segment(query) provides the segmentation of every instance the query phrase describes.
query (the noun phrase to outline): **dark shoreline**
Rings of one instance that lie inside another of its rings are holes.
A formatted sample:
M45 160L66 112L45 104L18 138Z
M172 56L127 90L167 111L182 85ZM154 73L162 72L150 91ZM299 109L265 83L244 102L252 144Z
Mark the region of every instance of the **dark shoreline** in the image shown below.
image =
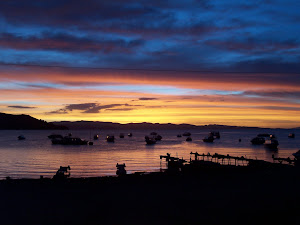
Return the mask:
M166 173L132 174L122 177L70 178L64 181L55 181L51 179L28 179L4 180L0 182L2 224L226 224L300 224L299 208L300 193L299 195L300 181L299 170L295 168L283 168L285 169L259 170L206 170L199 173L189 174L170 174Z

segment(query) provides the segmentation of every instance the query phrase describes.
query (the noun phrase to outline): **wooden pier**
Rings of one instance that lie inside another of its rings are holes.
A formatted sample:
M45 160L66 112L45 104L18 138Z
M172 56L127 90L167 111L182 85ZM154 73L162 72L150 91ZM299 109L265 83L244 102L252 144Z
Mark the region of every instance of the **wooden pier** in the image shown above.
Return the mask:
M190 161L188 162L182 158L173 157L168 153L165 155L160 156L161 161L164 157L166 159L167 165L168 170L179 171L187 170L190 171L197 170L205 168L251 168L255 169L264 168L271 168L294 167L297 163L297 159L283 158L277 158L272 155L273 162L264 161L264 160L253 159L242 156L230 156L229 154L225 155L216 153L212 154L209 153L205 154L204 153L200 154L197 152L190 152Z

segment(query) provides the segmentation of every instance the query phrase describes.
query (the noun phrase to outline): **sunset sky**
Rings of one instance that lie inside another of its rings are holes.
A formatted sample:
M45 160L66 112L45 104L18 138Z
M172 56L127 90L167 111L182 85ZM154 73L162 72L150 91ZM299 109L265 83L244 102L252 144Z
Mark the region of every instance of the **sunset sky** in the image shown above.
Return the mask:
M48 121L74 120L88 120L126 123L130 122L187 123L199 125L212 124L291 128L300 126L300 0L225 1L221 0L174 0L170 1L146 0L133 1L117 0L48 0L42 1L10 0L0 2L0 112L15 114L28 114L34 117Z

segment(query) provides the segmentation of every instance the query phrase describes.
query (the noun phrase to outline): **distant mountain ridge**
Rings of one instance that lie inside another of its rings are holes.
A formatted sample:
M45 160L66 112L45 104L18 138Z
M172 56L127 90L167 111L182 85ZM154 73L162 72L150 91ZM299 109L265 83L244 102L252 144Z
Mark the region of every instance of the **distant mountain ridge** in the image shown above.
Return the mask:
M132 123L124 124L109 122L86 121L62 121L60 122L53 122L53 124L67 127L71 130L84 129L103 129L134 130L152 129L153 130L174 130L179 129L183 130L206 129L216 130L231 129L256 129L259 127L240 127L236 126L216 125L208 125L200 126L188 124L176 124L168 123L164 124L156 123L149 123L145 122L141 123ZM267 128L262 128L265 129Z
M185 124L177 124L167 123L163 124L157 123L150 123L146 122L140 123L133 123L123 124L111 122L87 121L71 121L47 122L43 120L40 120L25 114L17 115L2 113L0 113L0 130L21 130L19 129L28 130L64 130L68 129L75 130L82 130L87 129L91 130L100 129L104 129L131 130L141 130L145 129L156 130L178 130L178 129L187 131L190 130L201 129L205 130L207 129L213 131L223 130L230 129L270 129L272 128L249 127L220 125L214 124L198 126L199 125ZM292 129L300 129L300 127L296 128L289 128ZM284 129L282 128L276 128L279 129Z
M57 130L64 130L68 129L67 127L59 125L54 125L53 123L49 123L45 121L34 118L28 115L20 114L22 115L17 115L2 113L0 113L0 130Z

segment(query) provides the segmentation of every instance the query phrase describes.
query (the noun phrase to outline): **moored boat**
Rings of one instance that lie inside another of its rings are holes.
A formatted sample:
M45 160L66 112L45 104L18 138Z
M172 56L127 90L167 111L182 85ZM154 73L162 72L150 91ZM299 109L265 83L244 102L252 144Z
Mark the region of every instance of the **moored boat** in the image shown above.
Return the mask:
M134 135L132 133L128 133L128 136L131 137Z
M120 133L119 137L122 138L124 138L124 134L122 133Z
M290 138L295 138L295 134L293 133L291 133L287 136Z
M178 134L177 137L182 137L182 135L180 134Z
M192 138L191 137L187 137L186 140L187 141L192 141Z
M20 135L19 137L18 135L18 140L25 140L26 139L24 135Z
M264 145L266 145L264 146L270 149L277 149L279 144L278 140L276 139L275 135L270 135L270 139L266 140L265 141Z
M98 140L99 139L99 135L97 134L94 135L94 140Z
M156 132L151 132L150 134L150 138L149 136L145 136L145 140L148 139L155 139L155 141L161 141L162 140L162 136L160 135Z
M203 142L212 143L214 141L214 137L210 135L211 136L205 137L203 140L202 138Z
M145 136L145 140L148 145L156 144L156 140L157 141L154 136L150 137L149 136Z
M277 149L278 145L279 145L278 141L274 139L275 140L266 140L264 144L265 146L266 147L272 149Z
M86 140L76 137L65 136L67 137L59 138L52 139L52 144L71 145L87 145L89 142Z
M263 137L258 137L258 136L254 138L251 140L251 143L255 145L264 144L265 142L265 138Z
M113 135L107 135L106 138L107 142L114 142L114 138L115 139Z

